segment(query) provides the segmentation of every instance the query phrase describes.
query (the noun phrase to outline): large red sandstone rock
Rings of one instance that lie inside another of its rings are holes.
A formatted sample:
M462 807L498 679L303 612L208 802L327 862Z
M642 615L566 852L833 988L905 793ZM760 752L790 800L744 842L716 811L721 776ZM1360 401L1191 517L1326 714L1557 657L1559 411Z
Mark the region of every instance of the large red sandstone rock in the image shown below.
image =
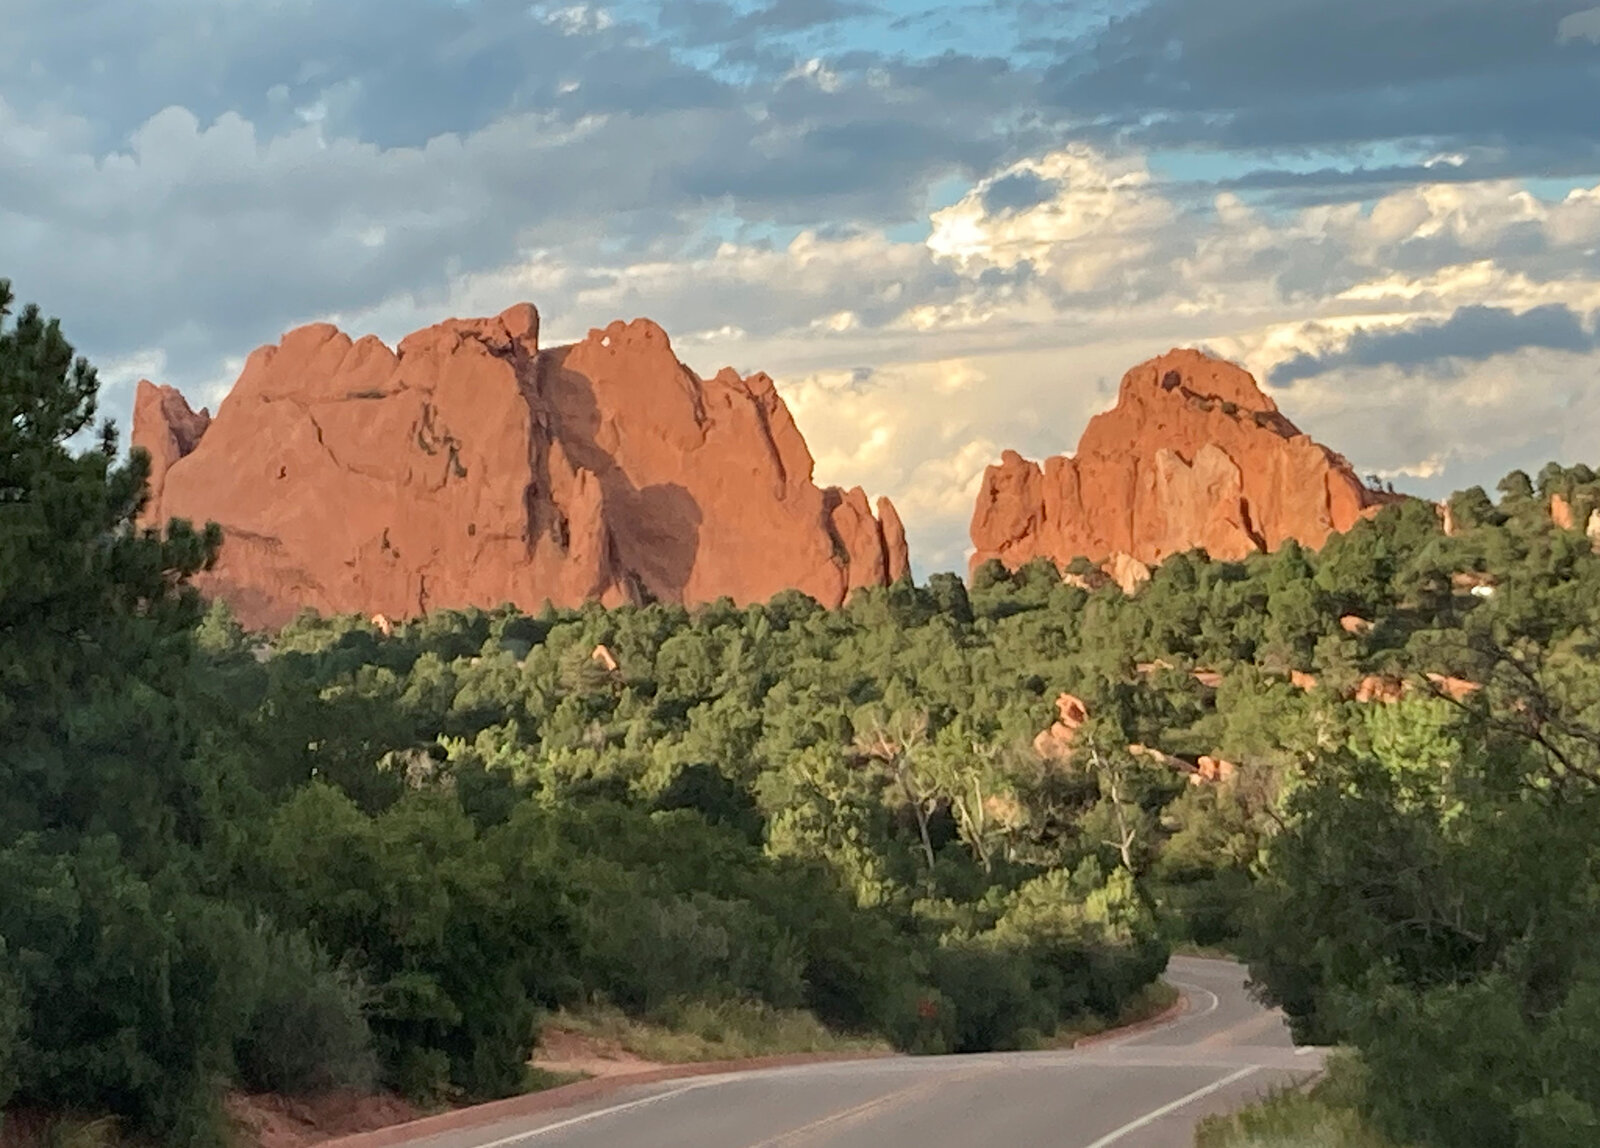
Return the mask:
M1243 369L1192 350L1176 350L1131 369L1123 378L1116 408L1090 419L1075 455L1051 457L1041 466L1007 450L1000 464L987 469L971 523L972 569L995 557L1012 570L1043 556L1063 566L1079 555L1098 562L1155 564L1174 554L1201 546L1216 560L1238 560L1255 551L1274 550L1290 537L1315 548L1391 499L1363 485L1345 459L1301 433Z
M746 604L794 587L833 607L856 587L884 584L909 569L903 527L886 498L873 515L863 491L816 487L811 454L770 378L726 370L704 381L677 360L664 331L647 320L616 322L573 345L540 349L536 309L524 303L490 319L448 321L409 336L393 351L373 336L355 341L325 323L304 327L255 352L214 419L192 413L175 390L140 383L132 441L153 454L153 483L145 520L215 520L226 532L221 560L199 585L229 601L247 625L278 625L301 608L410 618L434 608L515 604L527 611L597 600L609 604L649 599L695 604L726 596Z

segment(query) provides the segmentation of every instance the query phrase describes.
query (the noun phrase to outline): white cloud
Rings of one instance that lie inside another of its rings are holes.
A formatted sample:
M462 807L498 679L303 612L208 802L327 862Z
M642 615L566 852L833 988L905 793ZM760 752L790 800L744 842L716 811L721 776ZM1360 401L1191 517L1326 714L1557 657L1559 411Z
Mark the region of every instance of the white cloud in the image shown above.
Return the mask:
M1138 264L1151 253L1156 234L1174 220L1172 205L1151 189L1149 174L1137 160L1112 160L1082 144L1018 163L981 181L952 206L933 212L927 245L936 255L953 261L965 271L988 268L1013 269L1024 263L1073 292L1089 292L1104 284L1118 269ZM1043 193L1039 200L996 212L987 203L996 190L1019 181Z
M1600 43L1600 7L1595 7L1565 16L1559 23L1557 29L1557 42L1563 44L1580 39Z

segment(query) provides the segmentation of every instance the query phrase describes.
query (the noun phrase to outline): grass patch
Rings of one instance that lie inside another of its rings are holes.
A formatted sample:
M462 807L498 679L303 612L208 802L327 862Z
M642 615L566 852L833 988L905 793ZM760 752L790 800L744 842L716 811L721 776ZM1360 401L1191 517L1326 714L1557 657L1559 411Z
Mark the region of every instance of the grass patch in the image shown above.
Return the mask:
M567 1030L600 1041L608 1042L644 1059L660 1063L683 1063L797 1053L874 1051L887 1050L889 1046L881 1039L850 1036L829 1030L808 1011L776 1009L761 1002L737 1001L717 1002L688 1001L671 1003L646 1018L631 1017L612 1006L593 1006L554 1013L544 1022L548 1028Z
M119 1135L118 1121L110 1117L91 1119L64 1117L48 1120L9 1119L0 1113L0 1148L115 1148L125 1142Z
M1290 1088L1274 1092L1259 1103L1230 1115L1205 1117L1196 1129L1196 1148L1403 1148L1373 1129L1361 1114L1356 1102L1366 1082L1360 1064L1347 1054L1334 1053L1328 1060L1326 1075L1308 1090Z
M1206 1116L1197 1129L1196 1148L1400 1148L1371 1129L1354 1109L1334 1107L1316 1096L1294 1091L1285 1091L1271 1096L1263 1102L1230 1116Z
M1116 1029L1146 1021L1160 1015L1177 1003L1182 994L1177 987L1163 980L1158 980L1145 986L1126 1002L1115 1018L1108 1019L1091 1014L1063 1025L1042 1045L1047 1048L1068 1048L1083 1039Z
M561 1072L529 1064L525 1071L523 1091L527 1093L540 1092L591 1078L590 1074L582 1072Z

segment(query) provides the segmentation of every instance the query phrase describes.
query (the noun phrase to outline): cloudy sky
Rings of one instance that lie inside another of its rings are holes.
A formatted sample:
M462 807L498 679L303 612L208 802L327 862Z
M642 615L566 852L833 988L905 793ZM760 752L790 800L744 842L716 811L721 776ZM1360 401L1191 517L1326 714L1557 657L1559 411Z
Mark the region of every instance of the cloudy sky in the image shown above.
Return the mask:
M448 315L492 314L521 299L538 304L551 342L618 318L653 316L702 375L726 364L775 375L817 457L819 479L893 495L907 521L921 572L963 566L973 496L983 468L1009 446L1036 457L1069 449L1129 365L1176 345L1202 345L1246 363L1302 427L1403 489L1433 495L1552 459L1600 463L1600 10L1591 0L1016 0L929 6L921 0L675 0L567 5L485 0L0 0L0 276L55 315L102 370L108 411L126 426L134 379L148 375L215 405L251 348L320 318L391 340Z

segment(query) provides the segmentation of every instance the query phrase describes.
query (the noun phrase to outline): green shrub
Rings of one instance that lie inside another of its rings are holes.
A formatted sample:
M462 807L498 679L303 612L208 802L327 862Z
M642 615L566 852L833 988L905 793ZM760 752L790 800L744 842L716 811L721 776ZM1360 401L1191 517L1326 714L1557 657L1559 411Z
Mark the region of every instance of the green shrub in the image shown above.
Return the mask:
M345 1088L367 1089L375 1082L377 1069L370 1030L362 1010L368 992L357 974L337 966L302 932L282 932L264 925L257 928L260 985L247 1030L236 1045L235 1057L241 1083L251 1089L295 1095Z
M5 939L0 936L0 1112L14 1093L18 1082L18 1059L21 1052L21 1038L24 1019L19 989L8 969Z
M951 1015L947 1025L949 1048L939 1050L964 1053L1025 1048L1037 1045L1043 1032L1054 1028L1058 1015L1035 989L1035 967L1027 954L998 947L984 940L953 940L940 946L932 961L933 980Z

